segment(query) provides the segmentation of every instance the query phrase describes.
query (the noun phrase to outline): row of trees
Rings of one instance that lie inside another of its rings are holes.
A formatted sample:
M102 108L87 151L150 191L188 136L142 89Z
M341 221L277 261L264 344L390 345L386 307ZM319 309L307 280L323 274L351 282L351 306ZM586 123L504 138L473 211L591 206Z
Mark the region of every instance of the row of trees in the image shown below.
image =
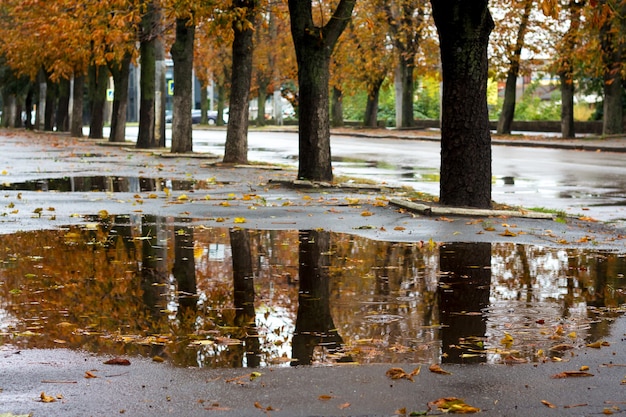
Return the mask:
M488 207L491 203L490 137L486 101L486 83L489 74L507 76L505 102L498 130L507 133L514 113L515 79L526 70L520 57L530 44L543 51L554 51L553 71L562 79L564 134L573 135L573 90L576 80L603 77L605 133L621 132L621 93L623 12L622 0L598 0L586 8L581 0L501 0L494 4L496 26L485 1L439 0L340 0L325 2L286 0L275 2L264 0L116 0L108 2L67 0L43 1L4 0L0 6L0 49L5 125L14 125L24 110L39 102L36 124L45 129L70 130L73 136L82 136L83 107L89 108L90 138L102 138L103 111L109 74L115 83L110 141L123 141L126 121L129 64L141 63L139 148L151 148L165 145L165 58L168 51L174 63L173 152L192 152L191 121L191 90L192 69L205 88L213 80L219 93L218 121L228 97L230 112L223 162L247 163L248 102L252 93L258 95L260 123L265 113L263 106L268 92L281 90L299 110L300 179L333 180L330 159L330 122L341 123L341 100L345 92L368 91L365 125L376 125L379 90L393 79L396 91L397 127L411 127L416 75L439 74L443 77L441 201L446 204ZM602 59L579 59L582 48ZM69 114L70 84L73 88L73 115ZM88 105L82 106L85 86ZM495 65L488 67L488 51ZM207 99L201 101L206 111Z

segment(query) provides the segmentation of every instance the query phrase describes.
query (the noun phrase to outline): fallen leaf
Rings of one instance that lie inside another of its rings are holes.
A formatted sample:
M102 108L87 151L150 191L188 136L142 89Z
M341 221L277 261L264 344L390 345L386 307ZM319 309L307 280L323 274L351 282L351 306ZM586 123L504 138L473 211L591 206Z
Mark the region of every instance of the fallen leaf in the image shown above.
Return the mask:
M421 367L415 368L411 373L407 373L401 368L394 367L387 370L386 375L388 377L391 379L405 379L409 380L413 383L413 377L419 375L420 371L421 371Z
M347 408L351 406L351 404L346 402L346 403L341 404L337 407L342 410Z
M128 366L131 364L129 360L122 358L114 358L104 362L104 364L111 365L117 365Z
M550 351L559 352L561 352L573 349L573 346L565 344L560 344L550 348Z
M478 413L480 409L469 405L464 402L464 400L454 397L445 397L428 403L429 410L434 406L445 413L445 412L463 414Z
M555 406L555 405L551 403L546 400L541 400L541 403L550 408L557 408L557 406Z
M451 373L446 371L441 368L439 364L433 364L429 367L429 371L435 373L443 375L451 375Z
M42 391L40 395L40 401L46 403L56 402L56 398L53 397L45 394L46 393Z
M603 341L597 341L586 345L587 347L599 349L603 346L610 346L610 343Z
M590 377L594 376L594 375L588 372L582 371L564 371L559 373L552 376L551 378L556 379L566 378L577 377Z
M323 401L327 401L335 397L332 396L330 395L323 394L318 397L318 400Z
M517 233L510 231L507 227L504 232L499 235L503 236L508 237L513 237L517 236Z
M361 216L368 217L368 216L372 216L374 213L371 212L366 210L361 213Z
M95 378L97 378L97 376L90 371L85 371L85 373L84 377L88 379Z
M239 224L246 223L246 218L242 217L235 217L233 221L235 224Z

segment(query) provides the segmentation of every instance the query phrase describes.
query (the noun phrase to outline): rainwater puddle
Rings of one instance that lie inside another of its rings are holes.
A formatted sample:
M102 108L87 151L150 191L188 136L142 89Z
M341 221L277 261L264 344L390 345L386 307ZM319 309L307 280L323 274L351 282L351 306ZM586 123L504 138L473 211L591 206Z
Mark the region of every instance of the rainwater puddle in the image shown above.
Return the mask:
M441 244L383 242L320 230L276 231L214 228L192 225L190 219L147 216L138 214L101 219L94 215L85 225L0 236L0 344L20 348L69 348L116 355L159 357L177 366L228 367L331 363L356 361L360 363L540 361L555 356L562 356L606 337L626 301L626 257L622 254L510 244L470 243Z
M225 184L222 182L219 183L211 179L207 180L175 180L160 178L136 177L110 176L78 176L74 177L69 177L40 179L22 182L12 183L4 183L0 184L0 190L35 191L83 192L95 191L102 192L140 192L161 191L165 188L175 191L202 190L207 190L219 184Z

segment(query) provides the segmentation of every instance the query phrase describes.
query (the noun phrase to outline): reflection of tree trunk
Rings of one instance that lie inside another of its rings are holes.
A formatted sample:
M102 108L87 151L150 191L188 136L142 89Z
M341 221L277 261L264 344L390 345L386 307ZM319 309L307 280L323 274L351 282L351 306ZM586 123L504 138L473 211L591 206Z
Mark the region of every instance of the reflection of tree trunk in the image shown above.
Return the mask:
M167 286L154 284L165 284L168 276L165 266L167 259L164 248L159 245L160 226L157 223L157 216L144 216L141 230L142 238L141 269L141 284L143 292L143 299L145 304L153 317L158 317L165 308L164 304L165 300L164 294L167 288Z
M248 231L243 229L230 229L230 236L232 254L233 270L235 317L235 325L241 327L245 334L243 347L246 353L246 362L248 367L258 367L260 364L260 344L256 327L254 302L255 298L253 268L250 247L250 240ZM235 366L241 366L243 357L239 357L241 358Z
M183 227L176 230L174 242L175 246L174 250L175 256L172 273L177 282L179 307L178 312L179 320L193 322L197 308L197 291L194 256L194 241L193 228L189 227Z
M336 352L341 348L343 341L334 324L330 311L328 266L329 262L328 254L330 247L330 233L325 231L301 231L299 235L299 280L300 284L299 301L295 330L292 342L293 365L307 365L312 363L313 353L316 346L321 346L332 352Z
M438 292L439 296L440 320L442 327L442 361L451 363L484 361L484 357L461 358L465 350L455 348L463 338L474 337L485 337L486 323L484 317L480 314L489 303L491 274L490 270L491 258L491 243L453 243L440 247L440 270L443 274ZM481 348L477 345L472 345L473 350Z

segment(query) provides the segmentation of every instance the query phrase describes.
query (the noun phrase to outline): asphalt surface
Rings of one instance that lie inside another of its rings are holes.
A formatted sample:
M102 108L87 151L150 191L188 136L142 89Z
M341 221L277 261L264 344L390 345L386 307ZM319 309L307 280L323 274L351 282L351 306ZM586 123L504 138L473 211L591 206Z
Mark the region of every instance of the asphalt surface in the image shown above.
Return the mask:
M582 348L559 362L476 365L442 365L451 376L429 372L429 364L399 364L407 373L422 366L413 383L407 379L393 380L385 375L390 365L340 365L329 367L284 367L253 369L183 369L131 356L129 366L103 364L107 357L63 350L18 350L8 345L0 346L0 415L62 416L161 415L186 416L389 416L428 411L428 403L443 397L459 397L489 416L585 416L622 413L625 408L624 385L626 378L626 320L620 316L612 326L612 333L602 348ZM4 130L0 131L0 172L4 187L0 233L49 228L84 222L83 216L105 211L110 214L138 213L191 218L194 224L245 227L255 229L324 229L392 241L481 242L515 242L561 247L585 247L626 252L625 230L580 216L561 222L537 219L488 217L493 230L485 231L483 217L419 215L386 203L387 199L408 197L407 191L375 187L363 188L294 186L295 171L255 167L220 166L218 155L171 155L166 151L154 153L69 138L63 135ZM121 192L92 191L60 192L26 191L22 185L11 189L10 184L44 183L57 177L101 177L160 178L172 188L151 191L133 190ZM547 138L512 139L519 146L566 146L596 150L625 152L624 139L557 141ZM593 376L552 378L563 371L578 371L585 365ZM204 181L204 186L175 189L173 184L186 181ZM410 139L424 140L415 132L367 132L367 134L411 134ZM54 402L41 402L41 394L55 398ZM515 222L515 236L504 233ZM443 413L434 404L428 415ZM261 375L251 380L250 373L257 370Z

